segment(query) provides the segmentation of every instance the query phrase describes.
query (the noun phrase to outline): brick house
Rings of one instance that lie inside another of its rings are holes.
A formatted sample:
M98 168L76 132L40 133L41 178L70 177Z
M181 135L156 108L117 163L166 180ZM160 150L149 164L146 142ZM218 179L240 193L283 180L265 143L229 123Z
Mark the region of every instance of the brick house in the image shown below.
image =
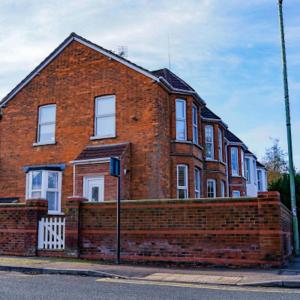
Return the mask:
M1 101L0 142L0 198L4 201L8 199L17 199L21 202L33 198L44 198L48 199L49 213L60 214L65 200L68 196L82 196L94 202L116 199L116 178L109 176L109 159L113 156L121 158L122 169L122 199L145 199L219 197L232 196L237 197L247 195L247 181L246 174L250 172L245 163L246 145L231 132L221 118L214 114L194 89L168 69L149 71L73 33ZM264 182L265 170L260 164L261 182ZM261 183L259 188L266 191L266 185Z

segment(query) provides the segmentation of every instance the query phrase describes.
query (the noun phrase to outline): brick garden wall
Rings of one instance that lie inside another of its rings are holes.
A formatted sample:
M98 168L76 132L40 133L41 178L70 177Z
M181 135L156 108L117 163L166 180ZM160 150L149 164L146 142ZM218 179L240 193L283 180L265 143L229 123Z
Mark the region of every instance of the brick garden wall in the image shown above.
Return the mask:
M123 261L193 263L218 265L249 266L261 265L270 266L279 266L289 254L287 250L290 246L284 244L291 241L285 238L290 235L290 212L281 205L278 193L271 192L260 194L259 198L180 200L166 200L124 201L122 205L122 219L121 244ZM111 260L115 259L115 222L116 208L114 202L98 203L82 203L78 206L79 212L79 255L83 258ZM77 214L76 210L70 214Z
M35 256L37 248L38 226L38 220L47 214L48 209L46 200L33 200L31 201L27 201L26 204L0 204L0 255Z

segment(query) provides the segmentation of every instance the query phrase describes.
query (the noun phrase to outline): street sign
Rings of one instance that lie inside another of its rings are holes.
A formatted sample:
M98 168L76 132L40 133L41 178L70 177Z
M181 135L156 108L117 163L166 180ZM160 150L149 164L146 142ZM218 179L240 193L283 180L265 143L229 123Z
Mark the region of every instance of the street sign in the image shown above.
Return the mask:
M120 159L119 159L115 157L111 157L110 160L110 175L115 177L119 177L120 175Z

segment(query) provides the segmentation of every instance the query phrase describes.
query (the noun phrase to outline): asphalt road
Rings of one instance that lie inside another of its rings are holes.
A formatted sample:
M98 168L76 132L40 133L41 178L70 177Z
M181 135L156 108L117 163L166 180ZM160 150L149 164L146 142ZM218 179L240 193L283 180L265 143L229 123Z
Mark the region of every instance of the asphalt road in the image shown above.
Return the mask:
M171 284L155 282L149 282L133 280L105 279L99 279L90 277L51 275L27 275L19 273L0 272L0 299L47 299L56 300L60 299L69 300L86 299L90 300L97 299L107 299L111 300L120 299L128 300L135 299L161 299L165 300L170 299L182 299L187 300L191 299L228 300L243 300L253 299L257 300L282 299L286 300L295 299L300 300L300 289L245 288L214 286L195 285L183 284Z

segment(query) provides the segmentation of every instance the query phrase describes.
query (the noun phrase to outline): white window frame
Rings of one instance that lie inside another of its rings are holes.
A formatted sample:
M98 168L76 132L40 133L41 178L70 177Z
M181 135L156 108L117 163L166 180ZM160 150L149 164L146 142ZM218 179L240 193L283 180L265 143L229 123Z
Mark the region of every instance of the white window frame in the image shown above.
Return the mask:
M214 160L214 129L213 125L206 125L205 128L205 142L206 156L205 154L206 160ZM208 144L211 145L212 149L211 153L212 155L211 157L207 156L207 146ZM208 133L211 133L211 141L209 140L208 139Z
M258 192L260 192L264 190L263 183L263 174L262 170L258 169L257 170L257 186ZM260 177L259 175L260 173Z
M225 197L225 188L226 190L225 186L225 183L222 179L220 182L220 197Z
M200 169L196 167L194 170L194 179L195 183L194 181L195 191L195 198L200 198L201 196L201 171Z
M48 210L48 214L61 214L61 200L62 180L62 172L60 171L48 170L30 170L26 175L26 199L35 199L31 197L32 191L33 193L32 186L32 173L35 172L42 172L42 176L41 189L37 190L33 190L37 192L37 191L41 193L41 197L38 198L41 199L46 199L47 192L57 192L58 194L58 209L56 210ZM57 173L58 175L58 187L54 189L55 188L48 188L48 177L50 173Z
M235 198L240 198L241 196L241 194L239 190L233 190L232 193L232 197Z
M253 176L254 184L257 185L257 171L256 162L257 161L253 160Z
M178 164L177 167L177 197L179 200L179 190L184 190L185 192L185 198L182 199L187 199L188 197L188 166L184 164ZM180 168L183 167L184 169L184 173L186 185L182 186L179 185L179 168Z
M43 105L39 107L38 112L38 121L37 138L37 145L42 144L54 144L56 140L56 104L46 104L48 105ZM39 129L43 126L47 126L48 125L54 125L54 130L53 135L54 139L53 140L45 141L41 141L40 136L41 129ZM41 120L42 112L41 114L42 109L47 108L50 107L55 107L54 120L53 122L42 122Z
M95 109L94 128L94 137L92 138L111 138L116 137L116 96L114 95L106 95L104 96L100 96L95 98ZM113 117L114 119L114 132L111 134L101 134L100 130L99 128L99 132L98 133L97 122L98 124L97 120L100 119L108 118L109 117ZM111 99L112 102L113 100L114 106L114 112L109 114L101 114L101 112L98 112L98 102L102 100L108 100L106 99Z
M193 103L192 110L192 117L193 133L193 143L198 145L199 143L199 137L198 120L198 109L196 105L194 104Z
M245 167L244 163L245 155L244 157L244 152L241 148L241 163L242 177L246 178L245 177Z
M186 100L182 99L176 99L175 105L176 123L176 140L181 141L186 141L187 139L187 130L186 113ZM181 138L178 129L177 131L177 126L178 122L184 122L184 138ZM177 103L179 103L179 102L183 103L183 117L179 116L178 117L177 110Z
M216 198L216 180L214 179L208 179L207 182L207 197L209 198ZM209 195L209 186L211 182L212 184L213 189L213 193L212 197Z
M247 180L247 183L250 184L251 182L251 159L248 157L246 157L245 160L245 176Z
M222 131L219 127L218 130L218 151L219 161L223 162L223 138Z
M231 172L232 176L239 176L239 166L238 151L238 147L231 147L230 151L231 155ZM237 169L234 169L233 166L233 154L236 150L236 163Z

